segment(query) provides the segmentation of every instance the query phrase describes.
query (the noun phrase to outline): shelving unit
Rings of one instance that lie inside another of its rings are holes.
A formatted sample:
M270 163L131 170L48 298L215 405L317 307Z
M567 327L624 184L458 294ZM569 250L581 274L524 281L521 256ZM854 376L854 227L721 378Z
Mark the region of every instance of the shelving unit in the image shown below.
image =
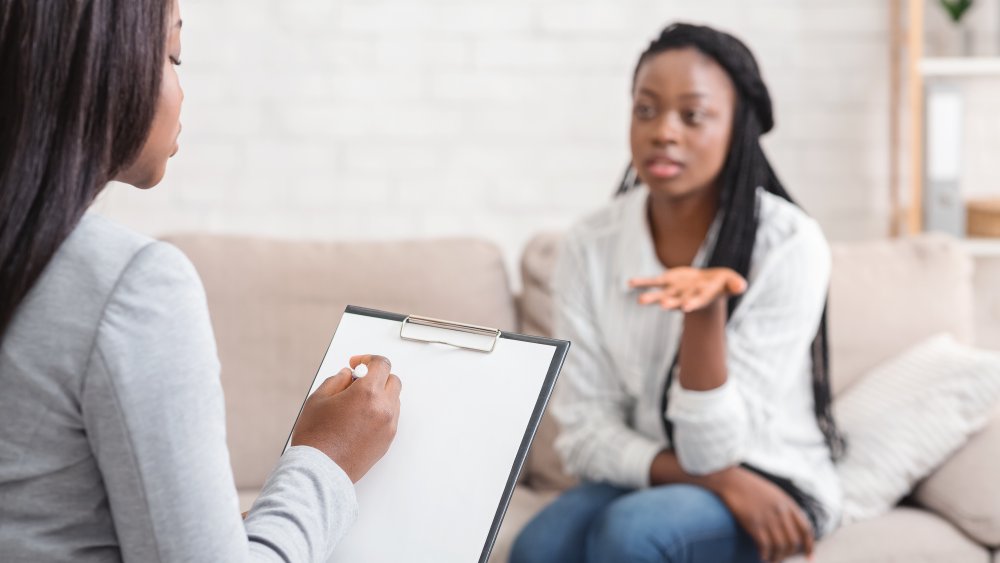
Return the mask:
M926 85L932 81L957 81L978 77L1000 77L1000 57L924 57L925 0L892 0L891 7L892 37L890 54L891 64L890 89L890 170L890 191L892 215L892 235L916 234L924 230L924 163L926 128L924 112ZM1000 239L969 239L966 246L976 254L1000 255ZM901 178L905 170L906 176L905 185ZM904 142L902 130L906 133Z
M932 57L918 60L918 70L925 79L937 77L992 77L1000 76L1000 57L974 57L936 58Z
M968 253L976 257L1000 257L1000 238L967 238L962 241L962 243Z

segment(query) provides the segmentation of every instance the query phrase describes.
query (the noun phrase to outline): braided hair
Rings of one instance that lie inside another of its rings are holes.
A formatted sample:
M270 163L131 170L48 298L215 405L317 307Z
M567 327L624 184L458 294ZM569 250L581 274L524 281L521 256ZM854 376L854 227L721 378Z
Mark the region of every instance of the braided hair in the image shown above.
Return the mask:
M719 178L720 192L719 203L722 219L714 248L708 262L709 267L729 267L747 279L759 221L759 212L756 192L759 187L791 203L795 203L778 179L759 142L760 136L774 128L773 108L768 90L762 79L756 60L746 45L731 35L708 27L677 23L666 27L641 55L633 76L633 91L640 67L651 58L668 50L693 48L712 59L724 69L734 85L737 94L728 155ZM825 306L819 327L811 347L815 415L833 459L840 459L846 448L845 440L836 427L831 409L832 397L829 376L827 313ZM616 194L621 195L641 183L637 174L630 163ZM740 296L729 298L727 311L730 317L740 301ZM672 426L666 418L664 408L664 422L668 435L672 435ZM676 357L670 370L671 377L677 365Z

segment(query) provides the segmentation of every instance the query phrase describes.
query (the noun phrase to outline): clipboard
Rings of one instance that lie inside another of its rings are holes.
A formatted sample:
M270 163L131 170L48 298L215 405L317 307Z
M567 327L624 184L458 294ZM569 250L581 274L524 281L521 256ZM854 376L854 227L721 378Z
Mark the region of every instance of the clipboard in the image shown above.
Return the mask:
M412 315L404 315L348 305L306 397L346 365L351 354L376 354L388 357L402 382L401 411L395 440L382 460L356 484L360 513L357 521L335 549L328 563L425 563L487 563L521 470L569 348L570 342L506 332L496 329Z

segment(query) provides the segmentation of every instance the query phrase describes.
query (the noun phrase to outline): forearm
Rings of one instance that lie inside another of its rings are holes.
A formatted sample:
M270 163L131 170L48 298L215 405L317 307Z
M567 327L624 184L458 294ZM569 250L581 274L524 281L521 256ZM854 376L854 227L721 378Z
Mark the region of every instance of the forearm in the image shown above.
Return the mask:
M670 484L690 484L702 487L718 494L727 484L731 482L735 474L742 470L738 467L732 467L710 474L699 476L691 475L683 470L675 453L669 450L663 450L655 457L650 467L650 482L651 486Z
M727 380L725 331L727 310L725 299L721 297L703 309L687 313L684 319L684 327L680 347L680 385L686 389L696 391L705 391L721 387Z
M643 436L625 424L624 420L585 402L572 402L568 400L572 391L568 385L557 398L552 410L562 429L555 445L566 471L586 481L601 481L628 488L640 488L648 485L649 466L663 444Z

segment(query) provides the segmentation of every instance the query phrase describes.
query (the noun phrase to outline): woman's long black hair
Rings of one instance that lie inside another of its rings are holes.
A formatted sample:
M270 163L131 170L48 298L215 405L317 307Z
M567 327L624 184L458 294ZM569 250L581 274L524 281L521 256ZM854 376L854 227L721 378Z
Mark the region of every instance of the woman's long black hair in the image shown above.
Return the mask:
M737 101L733 119L730 150L720 175L720 209L722 221L709 262L709 267L728 267L747 279L760 219L756 193L758 186L790 202L795 203L779 180L764 153L759 141L760 136L773 128L774 122L771 100L755 59L749 49L735 37L708 27L685 24L673 24L664 29L640 57L633 78L633 84L640 67L653 56L672 49L694 48L714 60L724 68L735 86ZM837 429L831 410L832 397L829 376L829 357L827 341L827 317L825 306L818 330L812 345L813 392L815 416L834 460L839 459L845 451L845 441ZM639 183L638 178L630 164L617 192L621 195ZM727 303L730 317L741 300L735 296ZM663 413L668 433L672 430Z
M160 94L171 0L0 0L0 341L18 307L52 257L102 188L138 155L150 131Z

